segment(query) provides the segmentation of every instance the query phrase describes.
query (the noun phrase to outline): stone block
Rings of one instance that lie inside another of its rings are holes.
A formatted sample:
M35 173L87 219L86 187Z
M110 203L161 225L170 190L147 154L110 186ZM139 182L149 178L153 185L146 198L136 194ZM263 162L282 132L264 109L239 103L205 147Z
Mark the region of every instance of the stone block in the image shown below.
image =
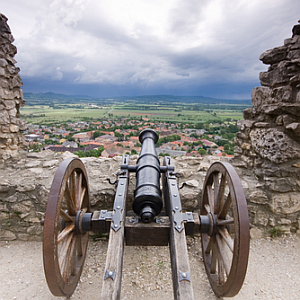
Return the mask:
M262 204L266 204L270 201L269 200L265 192L257 189L258 190L255 190L250 193L249 200L251 203Z
M0 67L3 68L7 65L7 61L5 59L1 58L0 59Z
M251 131L250 136L252 146L259 155L263 158L265 158L275 163L280 163L285 162L291 159L295 159L300 158L300 145L284 133L276 129L271 128L267 129L262 129L258 128Z
M293 191L293 189L288 178L270 178L266 179L266 186L272 191L277 192L281 192L283 193Z
M289 78L291 77L288 73L287 67L289 63L284 63L280 62L276 68L267 72L262 72L259 74L259 78L262 86L273 87L277 87L281 85L285 85L289 83Z
M264 237L264 235L263 230L260 229L256 227L252 227L250 231L250 238L253 239L259 239L263 237Z
M2 181L0 183L0 193L6 192L10 190L11 188L11 186L8 182Z
M44 162L43 165L44 168L50 167L57 166L59 165L60 161L56 159L57 160L52 160Z
M4 103L6 107L7 110L10 110L16 108L16 102L13 100L5 100Z
M9 126L1 126L1 132L6 133L10 132L9 131Z
M26 214L27 213L30 211L30 207L29 207L26 205L24 205L20 203L15 203L17 204L13 204L11 207L11 212L18 213Z
M11 241L16 239L16 235L12 232L7 230L0 229L0 240L3 241Z
M286 126L286 129L291 130L295 132L295 134L299 136L300 134L300 123L294 122Z
M251 96L253 107L257 108L266 103L267 103L269 98L271 98L271 94L272 90L268 87L267 87L261 86L263 87L257 87L253 88L252 93L251 91Z
M283 60L287 57L287 49L289 49L285 46L280 46L282 47L277 47L266 51L260 55L259 59L265 64L274 64L279 62Z
M0 76L5 76L6 72L4 68L2 67L0 67Z
M0 111L0 124L3 125L8 125L9 123L9 115L7 111L5 109L4 111Z
M300 50L298 49L293 50L289 51L288 56L287 54L287 59L291 60L298 59L300 58Z
M10 124L10 131L13 133L19 132L19 126L12 124Z
M300 194L298 193L279 193L272 196L269 204L271 212L278 214L290 214L298 212L300 209Z

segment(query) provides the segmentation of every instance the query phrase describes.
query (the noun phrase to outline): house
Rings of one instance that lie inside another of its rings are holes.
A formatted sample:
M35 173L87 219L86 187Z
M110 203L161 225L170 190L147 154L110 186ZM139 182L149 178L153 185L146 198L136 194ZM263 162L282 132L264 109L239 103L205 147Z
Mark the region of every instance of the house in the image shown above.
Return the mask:
M91 131L89 132L83 132L74 134L73 137L76 140L74 141L88 140L92 138L93 136L93 132Z
M101 136L100 136L95 139L95 141L100 142L112 142L116 140L117 138L113 136L106 134Z
M24 135L24 136L26 142L39 141L44 141L44 135L32 134L26 134L28 135Z
M209 141L205 139L203 139L200 141L204 144L203 145L211 148L215 146L217 147L217 144L213 142Z

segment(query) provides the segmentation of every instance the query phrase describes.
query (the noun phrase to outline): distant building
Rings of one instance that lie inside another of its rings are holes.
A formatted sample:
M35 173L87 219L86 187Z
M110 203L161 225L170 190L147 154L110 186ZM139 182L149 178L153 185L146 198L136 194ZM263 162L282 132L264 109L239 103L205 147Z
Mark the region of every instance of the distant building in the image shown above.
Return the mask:
M43 142L44 140L44 135L32 134L26 134L28 135L24 135L25 141L28 142L36 141Z
M187 152L187 151L171 150L170 149L156 148L157 155L161 154L160 153L164 154L168 153L171 156L185 156Z

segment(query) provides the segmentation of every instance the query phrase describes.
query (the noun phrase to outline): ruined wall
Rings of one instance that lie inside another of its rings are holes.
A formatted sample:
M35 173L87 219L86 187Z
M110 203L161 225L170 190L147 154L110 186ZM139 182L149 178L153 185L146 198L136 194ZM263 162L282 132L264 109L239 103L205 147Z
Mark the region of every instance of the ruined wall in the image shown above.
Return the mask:
M269 228L269 230L289 232L300 228L300 128L300 34L299 29L300 25L296 25L293 30L293 37L285 40L284 45L267 51L260 56L260 60L265 64L270 65L268 71L260 73L261 86L254 88L251 95L253 107L244 111L244 119L239 122L240 131L237 135L234 161L235 165L240 167L240 174L254 174L258 180L257 188L252 197L249 198L249 208L251 219L257 224Z
M3 171L0 174L0 240L12 240L16 239L25 240L41 240L43 227L40 224L40 220L44 218L48 196L54 175L60 163L67 158L76 156L68 152L61 154L46 150L46 151L35 153L28 153L24 158L16 160L11 159L4 161L0 161L0 166ZM115 193L115 186L109 184L106 178L109 177L112 181L116 180L115 175L120 170L121 156L111 158L97 158L91 157L82 159L87 171L90 189L90 198L92 211L104 209L112 210ZM200 206L201 192L207 169L214 161L220 159L212 156L208 156L204 158L188 157L178 157L174 161L176 171L181 173L180 183L185 182L187 184L180 192L182 206L185 211L197 211ZM128 196L128 210L132 210L131 206L133 198L133 191L135 188L135 174L131 172ZM132 155L129 163L135 165L138 155ZM242 182L247 193L248 187L246 182Z
M21 151L26 149L27 146L21 131L25 130L27 126L25 122L20 117L19 107L24 105L23 94L21 89L22 81L19 75L19 68L15 67L16 61L14 57L17 52L16 48L12 43L14 40L9 27L7 24L7 18L2 14L0 14L0 158L5 159L14 156L19 156Z

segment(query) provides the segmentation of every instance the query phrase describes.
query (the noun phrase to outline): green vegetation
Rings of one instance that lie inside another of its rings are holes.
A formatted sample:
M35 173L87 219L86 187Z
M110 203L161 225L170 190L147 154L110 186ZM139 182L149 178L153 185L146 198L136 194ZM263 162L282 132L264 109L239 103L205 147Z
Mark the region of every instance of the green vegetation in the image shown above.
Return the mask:
M78 155L79 158L84 157L97 157L101 156L101 154L104 149L104 147L102 146L100 146L99 149L88 150L83 152L82 150L74 152L74 154Z
M282 236L284 232L284 230L279 226L275 227L274 227L268 231L270 232L272 238Z

